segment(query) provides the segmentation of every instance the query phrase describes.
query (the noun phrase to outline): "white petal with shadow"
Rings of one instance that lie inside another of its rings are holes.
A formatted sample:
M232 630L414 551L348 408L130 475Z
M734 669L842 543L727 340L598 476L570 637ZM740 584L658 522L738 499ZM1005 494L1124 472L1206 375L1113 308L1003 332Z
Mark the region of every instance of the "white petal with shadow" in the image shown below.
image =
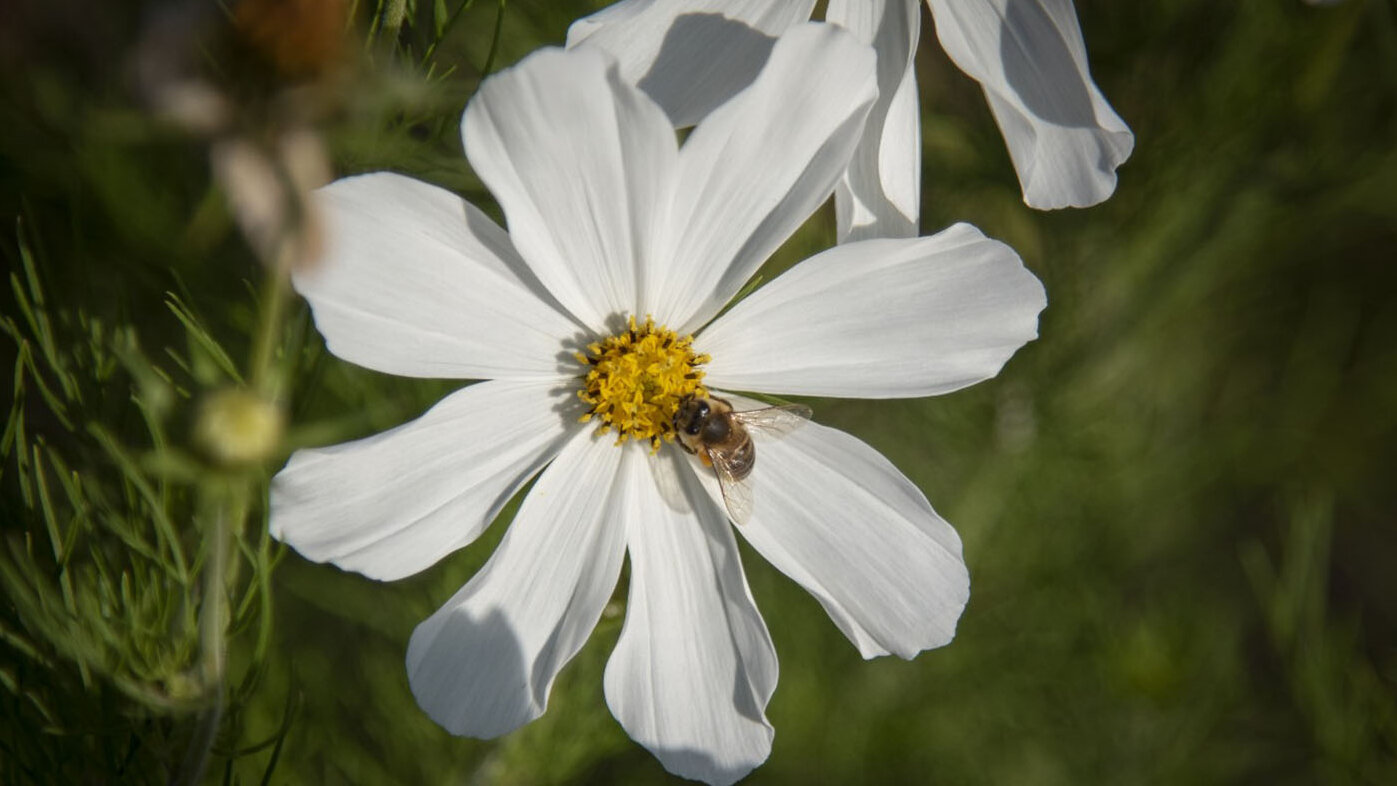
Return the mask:
M381 580L399 579L425 569L449 553L474 541L514 493L561 449L569 434L580 431L566 393L559 394L558 382L492 380L476 384L450 394L419 418L383 433L349 443L297 451L270 484L270 532L309 559L333 564Z
M655 261L655 278L647 290L646 309L682 333L691 332L713 317L768 257L829 196L850 158L876 94L874 51L837 25L809 23L795 26L778 40L769 59L754 84L707 116L694 130L682 147L669 223Z
M637 450L617 450L609 440L593 438L589 430L572 438L530 491L497 550L483 568L439 610L416 628L409 643L407 662L410 686L419 704L435 721L453 734L486 738L503 735L543 714L553 680L591 634L617 582L624 555L625 529L618 516L625 496L623 463L635 463Z
M768 58L775 38L794 25L809 19L815 0L686 0L682 2L646 0L623 0L573 23L568 31L567 44L570 49L584 43L607 50L619 60L622 77L641 86L667 113L676 127L691 126L752 82Z
M918 233L921 161L920 117L914 61L920 29L920 5L908 0L830 0L825 20L845 27L878 51L877 77L879 96L869 115L862 137L846 172L836 189L836 214L839 243L875 237L915 237Z
M653 256L652 244L657 212L665 208L679 150L669 119L653 101L619 77L615 62L602 51L587 48L571 50L542 49L484 82L463 115L462 132L467 158L503 208L514 245L542 282L569 311L593 330L603 332L612 316L637 313L644 262Z
M506 233L480 211L447 190L393 173L375 173L341 179L315 191L315 201L324 218L326 247L321 263L293 272L294 287L309 301L317 327L336 356L375 370L405 376L445 378L561 377L557 357L563 340L578 334L579 325L566 316L516 253Z
M815 596L865 658L892 653L908 659L923 650L949 644L969 595L969 579L957 533L933 510L920 490L875 449L846 433L811 422L777 440L754 433L758 458L750 479L754 500L750 521L737 529L760 554ZM711 499L720 499L715 478L700 474ZM734 397L740 409L760 407L760 403Z
M969 224L958 224L931 237L858 241L835 247L804 261L742 300L696 337L695 348L714 358L706 367L705 384L721 388L779 394L875 398L914 397L949 392L994 376L1014 352L1037 335L1037 317L1047 303L1043 288L1008 245L989 239Z
M1085 45L1071 0L928 0L941 44L951 59L967 74L981 83L1007 144L1028 206L1044 209L1091 206L1106 199L1115 191L1116 169L1131 155L1134 137L1094 83L1089 70Z
M631 569L626 623L604 674L608 706L631 737L652 751L670 773L715 784L728 784L740 779L769 756L773 732L763 713L778 680L775 651L748 588L733 535L725 517L708 498L687 467L679 466L677 451L668 449L628 475L624 508ZM659 491L665 489L682 488L679 509Z

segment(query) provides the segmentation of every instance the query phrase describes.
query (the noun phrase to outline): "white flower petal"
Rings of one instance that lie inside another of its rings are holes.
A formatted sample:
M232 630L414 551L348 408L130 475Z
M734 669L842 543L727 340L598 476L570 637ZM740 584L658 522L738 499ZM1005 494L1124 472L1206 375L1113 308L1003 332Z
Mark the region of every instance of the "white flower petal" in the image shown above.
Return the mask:
M583 43L608 50L619 60L622 76L637 85L663 107L676 127L692 125L753 81L769 55L775 38L796 24L809 19L815 0L624 0L576 21L568 30L567 45L570 49Z
M613 448L610 440L593 438L589 430L572 438L530 491L500 545L489 561L449 602L416 628L409 643L407 659L410 686L421 708L452 734L489 738L509 732L543 714L553 680L591 634L617 582L624 555L624 525L619 519L623 451Z
M876 95L874 51L838 26L810 22L790 29L778 41L763 71L751 86L708 116L695 128L682 149L674 199L654 287L647 288L647 306L681 333L691 332L713 316L769 256L829 195L846 166Z
M1043 288L1008 245L987 238L971 225L957 224L929 238L866 240L835 247L802 262L737 304L696 338L695 349L712 356L704 383L719 388L782 394L874 398L923 396L949 392L994 376L1016 350L1037 335L1037 315L1047 305Z
M560 450L569 433L578 431L574 416L560 411L556 382L491 380L452 393L419 418L388 431L353 442L296 452L271 483L271 535L289 544L309 560L329 563L382 580L395 580L421 571L447 554L474 541L516 491Z
M877 237L915 237L918 233L921 170L920 119L914 61L920 29L920 6L913 0L830 0L825 20L845 27L878 52L877 81L880 95L869 115L862 138L846 172L836 189L836 216L839 242Z
M480 211L444 189L395 174L377 173L342 179L318 190L314 196L325 224L326 252L320 264L293 272L293 285L310 303L317 326L334 355L369 368L398 375L436 378L560 377L558 356L563 340L576 334L580 327L562 313L515 252L507 235Z
M655 212L664 209L678 153L674 132L663 112L645 95L619 78L615 63L600 50L585 48L576 50L544 49L485 81L467 108L461 126L469 161L504 209L513 242L544 284L568 310L594 330L603 331L612 316L637 313L642 263L650 258Z
M757 461L750 478L754 503L751 519L737 530L773 565L813 594L865 658L892 653L904 658L950 642L969 595L969 580L958 535L931 507L920 490L876 450L847 433L811 422L776 440L754 431ZM720 499L716 481L710 471L701 475L711 498ZM740 410L762 406L758 402L733 397Z
M748 589L735 542L724 515L713 505L688 469L677 465L676 451L668 450L646 462L655 472L632 473L627 488L625 514L631 570L628 607L624 628L605 672L607 704L630 736L653 752L669 772L714 784L732 784L767 758L774 733L763 712L777 682L777 664L773 645ZM657 488L681 487L686 509L671 507Z
M1007 144L1028 205L1042 209L1091 206L1109 198L1116 186L1116 168L1130 156L1134 137L1091 79L1083 38L1071 0L928 0L942 47L961 70L981 83Z

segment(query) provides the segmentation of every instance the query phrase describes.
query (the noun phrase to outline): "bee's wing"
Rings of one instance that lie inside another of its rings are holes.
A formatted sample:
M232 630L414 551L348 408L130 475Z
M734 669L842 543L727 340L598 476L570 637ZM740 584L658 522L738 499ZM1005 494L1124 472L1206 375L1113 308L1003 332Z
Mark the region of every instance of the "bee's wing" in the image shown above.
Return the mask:
M764 436L779 437L805 424L811 417L812 411L809 407L798 404L789 404L739 412L734 412L732 416L746 427L760 431Z
M746 523L750 517L753 504L752 488L747 478L739 479L731 463L731 456L720 451L709 451L709 457L718 480L718 484L729 516L735 524L741 525Z

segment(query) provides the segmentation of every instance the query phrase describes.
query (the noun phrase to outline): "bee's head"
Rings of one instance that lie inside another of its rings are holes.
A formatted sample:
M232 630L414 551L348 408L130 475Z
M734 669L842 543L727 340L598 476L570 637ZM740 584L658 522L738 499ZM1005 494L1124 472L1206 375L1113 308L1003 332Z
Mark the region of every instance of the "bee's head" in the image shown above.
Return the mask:
M704 399L693 396L688 396L680 403L674 419L674 426L677 431L692 436L697 436L703 428L711 413L710 404Z

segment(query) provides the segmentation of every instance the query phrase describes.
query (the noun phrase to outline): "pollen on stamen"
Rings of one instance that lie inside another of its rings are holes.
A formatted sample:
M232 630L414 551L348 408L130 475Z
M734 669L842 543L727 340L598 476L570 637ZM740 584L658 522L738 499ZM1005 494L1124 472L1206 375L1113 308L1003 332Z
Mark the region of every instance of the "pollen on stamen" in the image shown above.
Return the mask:
M586 369L578 395L590 408L579 418L580 422L598 421L596 434L617 433L617 446L629 440L648 440L654 453L663 442L674 439L673 420L681 401L688 396L708 396L702 381L704 372L698 367L709 361L709 357L692 351L692 336L680 336L663 325L657 326L649 316L639 325L633 316L628 318L628 330L586 346L586 351L573 355Z

